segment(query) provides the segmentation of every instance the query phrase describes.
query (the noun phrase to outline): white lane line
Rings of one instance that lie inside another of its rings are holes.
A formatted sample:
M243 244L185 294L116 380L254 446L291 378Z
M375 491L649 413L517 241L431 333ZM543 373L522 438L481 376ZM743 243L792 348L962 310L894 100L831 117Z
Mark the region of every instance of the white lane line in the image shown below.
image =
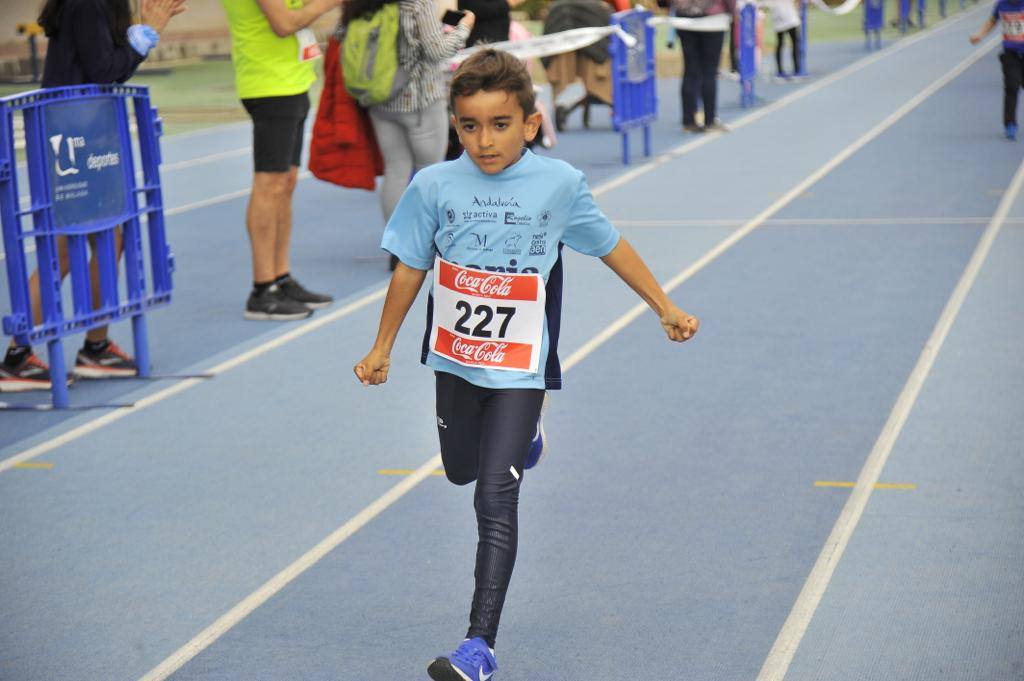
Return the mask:
M944 216L940 217L865 218L838 218L832 217L810 218L773 218L765 221L765 225L782 226L877 226L926 225L989 225L991 217L954 217ZM745 221L740 219L618 220L611 219L617 227L634 228L657 228L721 226L725 227L742 225ZM1005 225L1024 224L1024 218L1007 218Z
M177 215L193 210L221 203L238 198L248 196L251 191L251 186L236 191L223 194L187 204L180 206L167 209L164 212L165 217L169 217ZM28 254L36 251L34 240L30 240L25 243L25 253ZM298 174L298 180L304 180L313 177L309 171L303 171ZM0 261L5 260L6 254L0 251Z
M824 78L802 88L760 109L729 124L731 129L736 130L753 122L866 67L887 56L900 51L924 39L947 29L978 10L971 11L940 21L919 34L892 44ZM595 197L621 186L671 160L687 154L719 138L724 133L712 133L695 140L683 143L657 156L638 167L614 178L592 192ZM250 190L246 189L212 198L189 205L198 208L245 195ZM223 154L245 154L252 147L244 147ZM174 165L185 168L188 163L196 165L202 162L202 158L194 161L184 161ZM205 130L176 135L178 139L190 136L204 134ZM22 198L22 208L28 207L27 198ZM300 179L310 177L308 171L304 171ZM186 208L172 209L183 213ZM0 261L5 257L0 252ZM175 214L168 211L168 215Z
M205 379L186 379L170 387L140 399L133 407L116 410L96 419L83 424L55 438L39 444L0 462L0 474L23 462L67 444L131 414L137 412L202 383ZM384 297L387 288L380 288L337 310L314 319L269 341L229 359L208 370L208 374L217 375L222 374L337 320L343 318Z
M178 670L318 561L428 477L441 463L439 454L435 454L417 469L416 473L392 488L308 552L273 577L142 677L139 681L162 681ZM716 258L833 169L912 110L938 89L984 55L995 41L991 41L944 77L927 88L825 164L742 228L716 246L699 260L664 285L666 292L676 288ZM573 353L562 363L563 373L568 372L647 309L646 304L641 303L622 316Z
M997 40L991 39L971 54L950 71L924 89L850 145L845 148L741 228L727 237L689 267L664 285L665 292L670 292L690 278L766 221L770 217L795 199L862 148L905 116L941 88L947 84L988 53ZM566 360L567 365L577 362L598 348L648 309L645 303L639 303L597 336L593 338Z
M728 124L731 130L735 131L777 111L875 63L884 58L901 51L927 38L932 37L971 16L979 10L975 9L936 23L930 28L910 38L903 39L880 50L794 92ZM612 190L656 169L661 165L710 143L728 133L716 132L702 134L698 139L684 143L654 158L646 164L622 174L602 187L602 193ZM595 190L592 194L599 196L599 192Z
M947 19L918 34L911 38L903 40L875 53L871 57L867 57L861 62L856 62L833 75L780 100L776 104L795 102L799 99L798 95L804 90L814 87L819 89L827 83L835 82L839 77L849 75L855 72L864 65L876 62L881 56L894 54L904 47L911 45L927 36L933 36L945 28L953 25L964 17ZM635 171L646 169L650 170L666 162L672 158L676 158L685 154L720 134L716 133L696 142L685 143L671 151L665 156L655 158L647 162L633 171L627 172L628 179L623 181L621 176L612 179L593 189L593 195L599 196L641 175ZM243 196L252 188L241 190L166 211L165 215L172 215ZM47 446L47 442L0 462L0 474L8 467L4 465L9 461L18 462L52 449L52 447L36 451L40 447ZM78 438L65 439L71 433L80 430L76 429L51 441L55 442L60 439L60 444L64 444ZM734 128L747 123L748 116L734 124ZM300 174L300 180L310 176L307 170ZM82 435L95 429L82 431ZM30 456L26 456L26 452L35 452ZM101 417L96 421L103 421L106 417ZM772 111L780 108L773 105ZM972 13L967 11L964 16ZM83 428L90 424L83 424Z
M758 676L756 681L782 681L836 568L861 517L892 450L961 308L977 277L1014 201L1024 185L1024 163L1022 163L976 248L919 357L857 479L856 483L775 642Z
M160 173L175 171L228 159L249 155L252 151L252 146L246 146L238 148L204 156L171 163L165 163L160 166Z

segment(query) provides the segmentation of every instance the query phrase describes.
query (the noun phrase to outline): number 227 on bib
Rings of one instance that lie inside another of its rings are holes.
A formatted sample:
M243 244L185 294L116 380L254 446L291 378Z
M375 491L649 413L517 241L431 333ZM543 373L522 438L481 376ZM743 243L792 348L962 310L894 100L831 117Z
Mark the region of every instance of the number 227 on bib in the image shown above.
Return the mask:
M546 296L543 280L540 275L483 271L465 268L436 256L434 270L433 309L430 348L436 354L464 366L515 371L537 372L543 335Z

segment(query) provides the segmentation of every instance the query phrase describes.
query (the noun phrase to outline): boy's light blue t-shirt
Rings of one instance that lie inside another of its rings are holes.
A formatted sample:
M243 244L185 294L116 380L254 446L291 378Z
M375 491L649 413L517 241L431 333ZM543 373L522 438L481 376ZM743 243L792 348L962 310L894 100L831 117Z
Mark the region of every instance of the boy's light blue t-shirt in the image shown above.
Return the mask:
M620 235L595 202L582 172L562 161L536 155L525 149L519 161L497 174L489 175L480 170L466 153L456 160L430 166L418 172L401 198L386 227L381 246L411 267L425 271L433 267L435 254L461 266L496 272L539 273L545 282L546 294L545 320L538 373L498 370L463 366L429 351L432 296L428 306L422 361L433 369L457 375L475 385L490 388L522 388L557 389L561 387L561 372L557 356L562 294L562 266L561 249L563 244L586 255L605 256L617 245Z

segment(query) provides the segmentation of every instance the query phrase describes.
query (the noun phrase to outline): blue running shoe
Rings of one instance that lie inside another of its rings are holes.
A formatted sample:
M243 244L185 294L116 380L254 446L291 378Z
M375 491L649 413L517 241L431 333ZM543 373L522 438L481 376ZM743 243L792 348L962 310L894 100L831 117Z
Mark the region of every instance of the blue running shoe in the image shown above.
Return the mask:
M1005 125L1005 136L1008 140L1015 141L1017 137L1018 129L1018 125L1015 123L1010 123Z
M494 673L498 668L493 654L484 640L478 637L471 639L467 639L448 657L438 657L428 667L428 675L435 681L490 681Z
M549 399L546 393L542 404L541 413L537 425L536 432L530 444L530 448L526 457L524 467L526 469L530 469L537 465L546 453L546 435L543 426L543 415L547 408Z

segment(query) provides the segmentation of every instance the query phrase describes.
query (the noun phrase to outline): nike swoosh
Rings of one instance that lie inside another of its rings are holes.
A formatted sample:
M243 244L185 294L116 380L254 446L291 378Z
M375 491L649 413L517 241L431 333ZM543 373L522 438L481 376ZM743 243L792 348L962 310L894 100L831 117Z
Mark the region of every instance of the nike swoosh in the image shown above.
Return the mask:
M493 672L485 675L482 669L480 669L478 673L479 677L479 681L487 681L493 676Z

